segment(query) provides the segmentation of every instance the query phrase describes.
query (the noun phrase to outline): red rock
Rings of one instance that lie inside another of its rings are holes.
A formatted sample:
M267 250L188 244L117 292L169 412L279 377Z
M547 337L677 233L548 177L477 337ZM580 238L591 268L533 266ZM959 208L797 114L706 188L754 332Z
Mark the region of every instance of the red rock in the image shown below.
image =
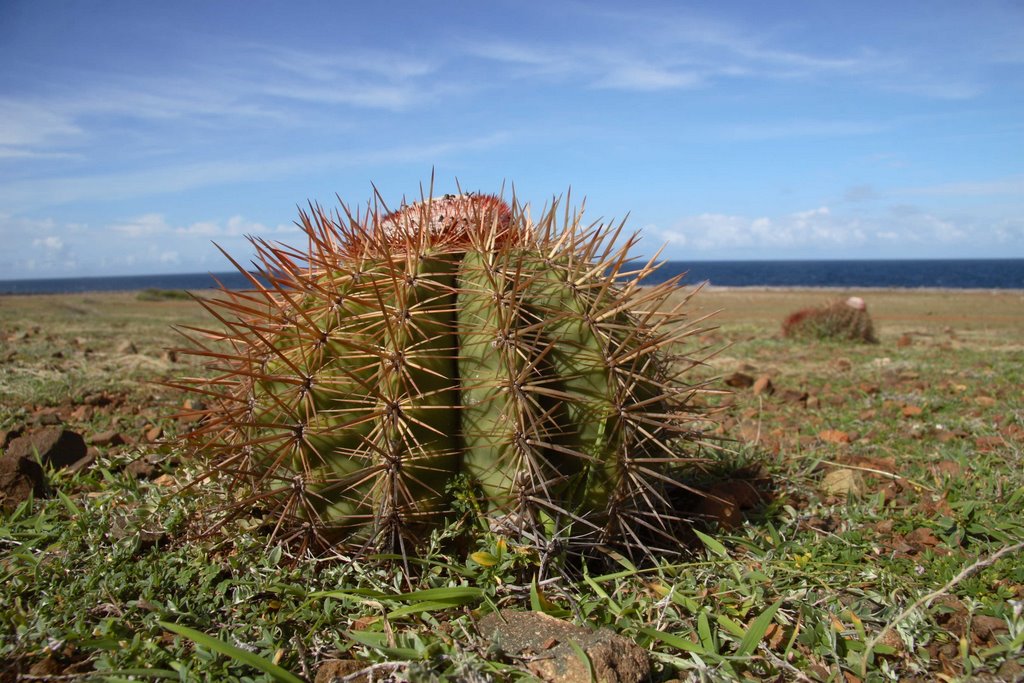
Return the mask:
M903 334L897 339L896 346L899 348L905 348L911 346L913 342L911 336L907 334Z
M137 479L152 479L159 471L159 465L151 460L149 456L143 456L126 465L125 472Z
M826 443L843 444L847 444L851 442L851 436L847 432L839 430L823 430L817 434L818 439Z
M126 440L122 434L115 430L107 430L93 436L90 440L92 445L100 447L113 447L126 444Z
M754 385L755 379L750 375L740 372L735 372L724 379L724 383L728 386L735 388L748 388Z
M0 509L9 512L26 500L30 495L39 496L45 495L46 489L44 474L42 467L32 458L23 456L14 458L10 453L6 453L0 460Z
M11 457L26 457L34 459L37 454L40 462L44 465L59 469L67 466L86 456L87 450L85 442L80 434L58 426L41 428L31 432L12 441L7 450L7 455Z
M762 375L752 384L752 390L755 395L770 395L774 393L775 389L769 375Z

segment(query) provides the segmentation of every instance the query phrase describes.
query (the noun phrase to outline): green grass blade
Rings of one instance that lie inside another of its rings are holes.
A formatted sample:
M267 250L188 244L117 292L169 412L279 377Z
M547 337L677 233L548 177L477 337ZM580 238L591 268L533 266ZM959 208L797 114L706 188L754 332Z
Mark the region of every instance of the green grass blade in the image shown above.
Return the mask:
M697 633L703 650L710 653L719 654L717 644L711 629L707 613L702 611L697 618Z
M160 626L167 630L187 638L204 647L230 657L242 663L262 671L281 683L306 683L302 679L283 668L257 655L242 649L199 631L173 623L161 621Z
M714 538L695 529L694 532L700 539L709 551L723 558L729 558L729 553L725 546Z
M690 652L712 659L717 659L718 655L705 649L699 644L693 642L681 636L650 628L641 628L639 632L651 638L662 642L669 646L685 652Z
M777 601L769 607L753 621L741 640L737 653L740 656L748 656L752 655L763 638L775 615L781 606L782 601Z

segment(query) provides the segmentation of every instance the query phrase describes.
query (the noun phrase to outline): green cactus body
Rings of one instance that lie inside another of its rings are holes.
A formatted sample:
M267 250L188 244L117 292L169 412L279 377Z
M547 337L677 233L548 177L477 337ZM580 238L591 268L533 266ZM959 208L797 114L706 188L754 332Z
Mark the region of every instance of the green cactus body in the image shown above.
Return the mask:
M666 349L690 333L677 313L655 316L640 309L660 307L676 288L673 281L638 294L635 281L623 288L615 279L625 261L625 249L601 248L610 231L579 228L578 216L557 229L554 206L538 226L494 198L469 195L421 202L389 216L343 225L319 212L302 220L310 240L309 255L257 242L269 286L203 304L225 323L228 331L198 331L232 348L218 352L197 338L198 354L212 358L221 372L215 378L186 381L184 387L218 399L191 438L212 461L211 473L229 476L242 501L233 508L239 515L259 499L279 536L354 547L396 546L442 519L449 506L444 490L462 472L480 484L488 514L516 521L522 531L566 534L584 544L622 540L630 520L659 515L669 505L663 495L672 468L691 459L679 456L670 444L697 419L685 399L694 390L665 377Z

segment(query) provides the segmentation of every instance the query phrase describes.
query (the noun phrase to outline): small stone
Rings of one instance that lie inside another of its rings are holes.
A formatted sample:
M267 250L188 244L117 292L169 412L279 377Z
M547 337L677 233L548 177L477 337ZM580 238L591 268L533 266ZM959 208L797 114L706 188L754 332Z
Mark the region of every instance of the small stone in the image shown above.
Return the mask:
M113 403L113 399L109 394L103 393L97 394L90 394L83 400L87 404L96 407L104 407Z
M748 388L754 385L755 379L750 375L740 372L735 372L724 379L724 383L728 386L735 388Z
M914 417L919 416L923 413L923 409L919 406L911 405L904 405L901 411L904 417Z
M22 457L35 458L37 453L40 462L44 465L58 469L68 466L86 456L87 448L84 440L80 434L57 426L53 426L33 431L12 441L7 450L7 454L12 457Z
M529 672L542 680L557 683L637 683L648 679L652 671L646 651L630 641L606 629L593 630L581 627L539 612L523 612L511 610L502 610L484 617L478 624L480 632L493 646L510 656L524 659ZM559 644L547 650L543 646L553 638ZM585 653L589 662L582 660L572 642Z
M36 424L40 426L57 426L62 424L62 420L58 412L47 411L43 411L36 414Z
M769 375L762 375L752 384L752 390L754 395L772 395L775 390Z
M903 334L897 339L896 346L899 348L905 348L911 346L913 342L911 336L907 334Z
M363 683L368 680L367 675L363 674L351 679L347 678L369 667L369 663L357 660L331 659L321 663L317 669L314 683L339 683L343 680L353 683Z
M817 434L818 439L826 443L841 444L848 444L852 441L850 434L844 431L838 430L823 430Z
M78 406L71 412L70 416L71 420L78 422L87 422L92 419L95 408L87 404L82 405Z
M977 640L979 644L994 644L995 636L999 633L1005 633L1009 630L1006 621L1000 618L987 615L975 615L971 621L971 628L972 636Z
M143 456L128 464L125 469L125 472L137 479L152 479L160 469L158 464L151 460L150 456Z
M791 404L799 404L801 403L806 405L810 397L808 392L788 389L781 392L780 397L783 402Z
M124 437L119 431L113 430L108 430L94 435L90 440L94 446L103 447L114 447L126 444L126 441Z
M820 489L827 494L842 498L859 496L863 490L863 481L859 472L846 468L838 468L832 470L825 475L820 485Z

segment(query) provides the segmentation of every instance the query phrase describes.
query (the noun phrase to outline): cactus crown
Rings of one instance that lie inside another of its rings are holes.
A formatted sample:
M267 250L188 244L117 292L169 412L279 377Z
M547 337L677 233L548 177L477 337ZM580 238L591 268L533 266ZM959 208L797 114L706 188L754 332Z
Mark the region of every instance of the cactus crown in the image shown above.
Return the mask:
M464 475L480 493L482 511L496 527L540 543L558 539L580 547L612 544L644 550L674 549L672 492L678 467L698 460L682 444L701 442L701 417L691 405L701 386L684 383L681 375L696 362L673 356L672 349L697 330L683 319L682 306L689 294L671 302L679 278L645 288L640 281L657 267L654 260L637 265L628 255L638 236L616 245L624 225L583 224L581 214L552 204L535 223L525 208L492 195L449 195L404 206L397 211L328 212L313 204L299 218L309 244L302 250L250 237L259 258L250 291L221 290L217 297L199 301L221 324L215 328L182 330L192 342L186 352L208 358L213 377L185 379L176 385L203 396L199 426L187 437L210 465L206 476L227 476L232 494L225 519L258 511L277 539L322 547L406 549L451 511L449 482Z

